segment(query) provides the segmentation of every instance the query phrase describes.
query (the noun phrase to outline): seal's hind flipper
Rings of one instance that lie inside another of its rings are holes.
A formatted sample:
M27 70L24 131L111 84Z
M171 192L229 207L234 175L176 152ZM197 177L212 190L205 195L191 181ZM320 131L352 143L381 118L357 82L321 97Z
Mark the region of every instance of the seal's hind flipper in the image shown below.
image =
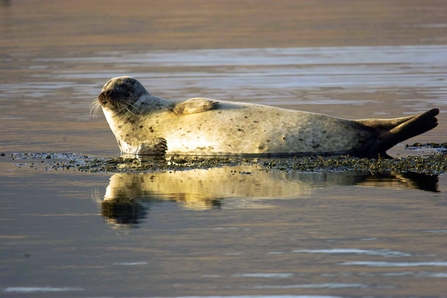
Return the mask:
M219 105L219 103L213 100L205 98L192 98L183 102L177 103L173 105L172 110L175 114L180 115L185 115L205 112L211 110L217 109Z
M426 132L434 128L438 125L437 120L435 116L439 114L439 109L432 109L428 111L421 114L410 117L405 122L397 121L399 124L392 128L388 130L381 132L373 143L368 149L368 153L373 154L380 154L386 156L386 151L395 145L405 140ZM401 120L406 118L397 118Z
M377 132L383 132L388 131L399 125L412 119L413 118L419 116L417 115L412 115L412 116L390 119L379 119L375 118L369 119L365 119L353 120L356 122L360 123L365 126L372 128Z

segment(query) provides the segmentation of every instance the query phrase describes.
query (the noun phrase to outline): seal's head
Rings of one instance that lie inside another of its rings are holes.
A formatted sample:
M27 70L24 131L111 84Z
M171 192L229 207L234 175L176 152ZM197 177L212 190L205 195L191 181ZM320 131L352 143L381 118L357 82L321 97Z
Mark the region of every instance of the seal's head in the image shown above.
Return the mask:
M114 114L120 114L125 113L138 114L139 112L138 105L135 104L141 96L149 94L145 88L134 78L125 76L110 79L103 87L101 92L92 104L92 110L95 114L96 110L101 106L105 110Z

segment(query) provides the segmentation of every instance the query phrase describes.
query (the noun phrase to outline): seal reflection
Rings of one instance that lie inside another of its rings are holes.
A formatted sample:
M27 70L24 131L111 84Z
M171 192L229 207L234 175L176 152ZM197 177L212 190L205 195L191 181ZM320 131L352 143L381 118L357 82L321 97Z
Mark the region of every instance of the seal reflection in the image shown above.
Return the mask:
M347 172L289 173L271 171L267 172L253 166L237 166L172 172L154 173L117 173L112 176L101 204L101 213L108 223L122 227L135 227L148 216L152 204L169 201L178 204L183 208L193 210L204 210L224 208L228 209L239 208L267 208L266 199L292 199L309 197L315 189L332 186L355 185L371 187L385 187L397 189L416 189L434 192L438 192L438 177L421 174L409 173L402 174L386 173L373 175L369 173Z

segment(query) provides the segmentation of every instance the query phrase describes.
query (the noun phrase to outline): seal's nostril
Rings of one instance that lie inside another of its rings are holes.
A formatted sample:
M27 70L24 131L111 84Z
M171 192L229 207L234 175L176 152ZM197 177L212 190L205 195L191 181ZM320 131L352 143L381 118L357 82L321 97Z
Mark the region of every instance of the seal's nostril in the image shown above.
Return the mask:
M101 92L99 96L98 95L98 100L100 104L105 104L107 101L107 92Z
M109 96L112 95L113 91L114 90L107 90L103 92L105 96Z

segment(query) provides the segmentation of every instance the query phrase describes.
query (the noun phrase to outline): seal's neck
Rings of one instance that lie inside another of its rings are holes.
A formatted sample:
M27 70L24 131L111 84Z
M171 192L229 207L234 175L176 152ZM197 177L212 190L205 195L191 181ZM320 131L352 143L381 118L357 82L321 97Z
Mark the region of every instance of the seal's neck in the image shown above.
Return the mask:
M117 139L121 139L122 131L125 130L125 131L130 127L134 127L135 123L141 121L141 116L145 116L165 110L168 110L172 103L173 102L151 95L150 93L146 93L139 97L132 105L127 107L127 109L118 111L111 110L103 107L103 112L111 129L117 138Z
M141 115L145 115L149 114L154 111L157 111L164 108L168 107L171 103L171 102L162 98L158 97L155 96L149 93L143 95L134 103L134 107L137 111L137 113Z

